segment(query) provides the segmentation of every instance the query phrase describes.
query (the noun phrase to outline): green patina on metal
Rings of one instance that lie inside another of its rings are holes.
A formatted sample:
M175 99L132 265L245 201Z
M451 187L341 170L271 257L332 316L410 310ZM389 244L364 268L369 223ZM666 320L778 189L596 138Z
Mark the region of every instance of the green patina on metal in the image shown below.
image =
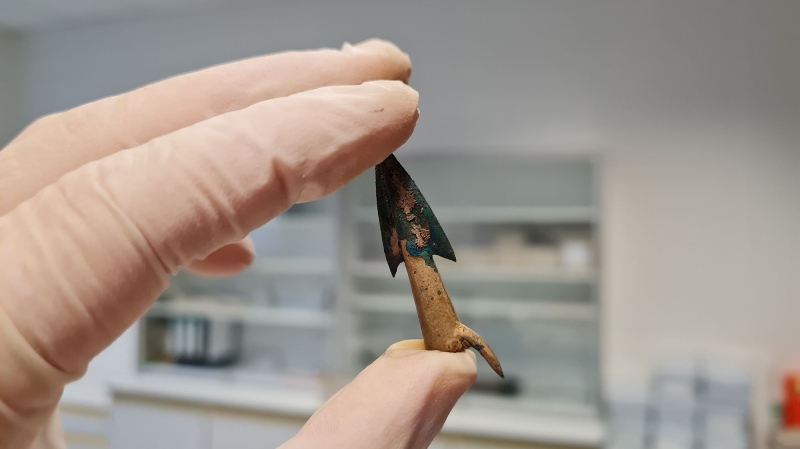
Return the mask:
M436 255L454 261L456 257L448 239L431 208L415 183L393 154L375 167L377 204L381 232L384 251L392 276L395 276L399 265L403 260L400 242L406 240L406 249L411 256L422 258L426 264L439 272L432 257Z

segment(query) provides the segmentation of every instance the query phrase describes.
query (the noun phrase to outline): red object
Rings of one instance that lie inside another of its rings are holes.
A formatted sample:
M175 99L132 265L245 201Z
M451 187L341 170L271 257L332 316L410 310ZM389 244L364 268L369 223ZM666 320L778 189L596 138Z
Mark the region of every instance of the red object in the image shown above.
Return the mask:
M788 373L784 380L784 396L783 419L784 428L800 428L800 373Z

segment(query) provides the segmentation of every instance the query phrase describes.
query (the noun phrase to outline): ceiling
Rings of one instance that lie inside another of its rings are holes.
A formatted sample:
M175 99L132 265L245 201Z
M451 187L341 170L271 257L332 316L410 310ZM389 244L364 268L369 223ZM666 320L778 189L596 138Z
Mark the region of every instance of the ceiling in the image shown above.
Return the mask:
M223 6L233 3L243 3L236 0L0 0L0 28L19 30L65 26L73 24L151 15L182 10L214 6Z

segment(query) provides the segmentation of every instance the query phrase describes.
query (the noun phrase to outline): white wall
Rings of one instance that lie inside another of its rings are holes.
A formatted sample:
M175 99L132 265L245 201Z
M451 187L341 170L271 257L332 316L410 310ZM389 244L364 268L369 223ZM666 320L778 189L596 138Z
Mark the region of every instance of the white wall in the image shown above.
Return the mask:
M273 6L170 17L31 34L28 43L28 118L128 89L174 74L236 58L287 49L338 45L374 36L390 38L413 56L413 84L421 93L421 120L409 147L517 146L562 148L580 146L596 148L607 155L606 302L606 370L613 374L641 364L656 348L740 349L785 365L800 358L800 204L800 2L793 0L564 0L491 2L471 0L381 2L345 1L272 2Z
M24 112L22 108L23 88L22 81L23 58L21 49L23 41L19 35L6 31L0 30L0 149L18 133L24 121Z

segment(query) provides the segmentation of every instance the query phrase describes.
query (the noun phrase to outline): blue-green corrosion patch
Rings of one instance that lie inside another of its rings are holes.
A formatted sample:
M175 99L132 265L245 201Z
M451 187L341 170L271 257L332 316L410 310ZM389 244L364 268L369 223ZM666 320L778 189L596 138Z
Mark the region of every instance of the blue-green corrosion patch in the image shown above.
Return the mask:
M397 268L402 260L402 253L398 243L406 239L406 249L411 256L423 258L428 266L437 269L432 256L437 255L455 261L456 257L447 237L429 205L415 183L393 155L389 157L376 167L376 186L377 206L384 250L392 275L396 274Z
M413 240L408 240L406 244L406 249L411 256L421 258L425 261L426 265L434 269L435 272L439 272L433 259L433 255L435 254L433 250L432 245L428 244L421 249L418 246L418 238L415 236Z

